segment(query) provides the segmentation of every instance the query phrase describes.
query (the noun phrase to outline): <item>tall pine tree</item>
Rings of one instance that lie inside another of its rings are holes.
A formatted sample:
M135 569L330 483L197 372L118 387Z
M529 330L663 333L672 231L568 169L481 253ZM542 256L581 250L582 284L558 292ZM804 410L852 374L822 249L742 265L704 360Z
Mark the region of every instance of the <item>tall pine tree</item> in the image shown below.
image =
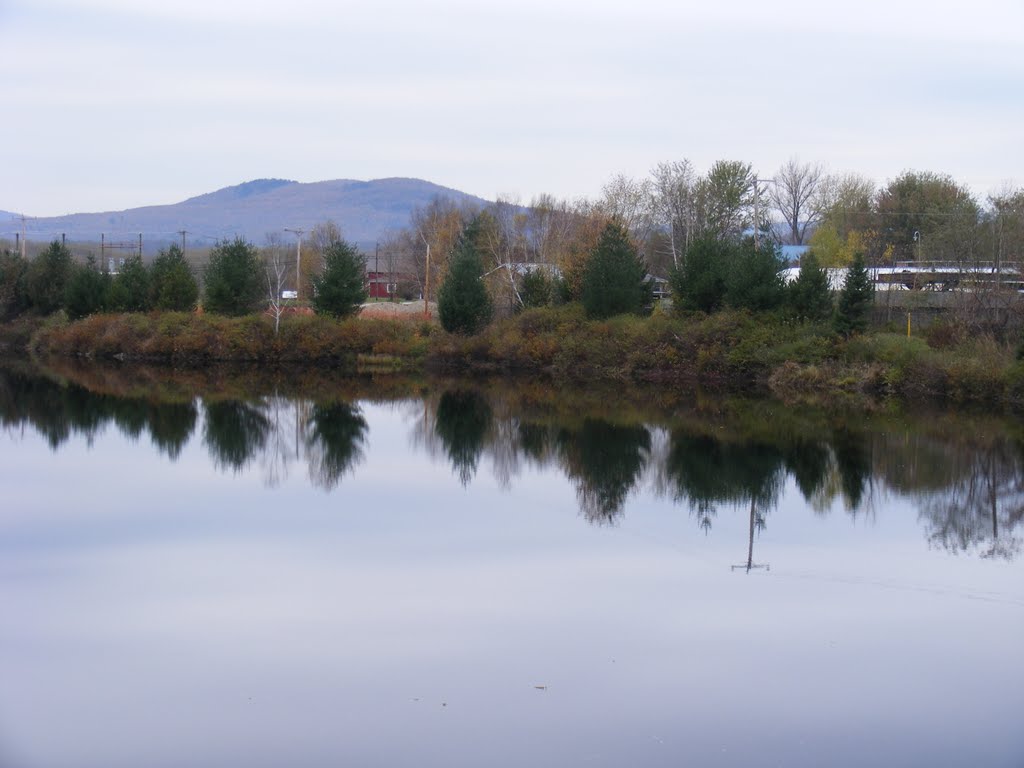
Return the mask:
M581 296L586 315L591 318L605 318L624 313L640 314L651 299L651 289L646 280L646 267L622 224L613 220L606 225L596 245L585 265L581 289Z
M479 220L475 219L463 230L450 261L447 274L438 293L438 313L443 328L450 333L474 334L487 325L493 315L493 304L482 279L483 265L477 244L480 227Z
M198 283L190 265L185 258L182 250L177 244L173 244L166 250L161 250L150 270L151 305L159 310L180 311L191 311L195 308L199 295Z
M811 321L826 321L833 312L833 305L827 273L821 267L815 254L811 250L801 258L799 274L794 282L788 287L788 296L790 308L798 318Z
M341 239L330 242L324 251L324 272L319 276L313 278L314 294L312 304L316 313L330 315L336 318L344 318L358 313L367 296L365 285L365 259L356 247Z
M866 328L873 299L874 287L864 263L863 254L857 253L847 273L839 298L833 324L837 333L847 337L855 333L863 332Z
M266 303L264 270L257 249L250 243L237 236L233 241L218 242L210 253L209 260L204 271L204 309L209 312L231 316L239 316L259 311Z

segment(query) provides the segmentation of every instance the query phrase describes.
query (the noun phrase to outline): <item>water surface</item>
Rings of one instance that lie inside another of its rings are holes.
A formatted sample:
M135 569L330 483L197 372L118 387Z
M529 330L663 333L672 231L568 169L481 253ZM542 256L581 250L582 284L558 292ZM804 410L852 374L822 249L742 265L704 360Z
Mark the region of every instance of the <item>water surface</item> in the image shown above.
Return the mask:
M793 413L775 405L552 392L530 385L476 388L448 382L397 387L371 382L303 391L267 385L246 394L227 386L131 386L94 374L87 386L18 369L0 373L0 476L5 498L0 516L0 764L11 768L187 766L946 765L1024 765L1024 737L1017 721L1024 701L1024 577L1020 557L1024 495L1024 444L1018 424L997 419Z

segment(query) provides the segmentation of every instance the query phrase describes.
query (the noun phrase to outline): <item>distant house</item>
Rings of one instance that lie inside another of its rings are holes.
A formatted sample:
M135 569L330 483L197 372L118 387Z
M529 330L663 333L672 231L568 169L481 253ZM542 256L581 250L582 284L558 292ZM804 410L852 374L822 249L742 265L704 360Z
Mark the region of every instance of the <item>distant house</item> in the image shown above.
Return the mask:
M518 275L522 276L539 270L545 272L549 278L561 277L561 271L556 265L542 262L514 262L516 263L503 264L500 268L509 268Z
M668 297L671 293L670 285L668 280L651 274L646 274L645 281L651 286L652 292L652 296L655 300L659 300Z
M395 272L367 271L365 277L365 283L369 299L387 299L399 297L412 285L418 282L415 276L407 273Z
M373 271L366 271L366 286L368 297L372 299L390 298L395 291L395 286L390 274L388 273Z

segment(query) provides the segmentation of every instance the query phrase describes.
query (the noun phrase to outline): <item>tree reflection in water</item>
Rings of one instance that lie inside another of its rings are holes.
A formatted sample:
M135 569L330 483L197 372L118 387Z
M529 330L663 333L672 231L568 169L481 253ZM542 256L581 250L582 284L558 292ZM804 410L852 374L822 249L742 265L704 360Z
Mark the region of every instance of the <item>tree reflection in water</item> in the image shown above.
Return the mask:
M312 485L328 491L336 488L344 474L361 461L369 427L359 408L343 400L320 403L275 396L251 402L230 401L206 405L205 441L217 466L238 471L258 458L265 485L275 487L288 478L293 463L305 460Z
M564 472L575 484L581 511L588 521L597 524L612 524L623 512L626 498L641 476L650 454L652 436L644 426L618 426L602 420L586 419L580 429L561 429L555 439Z
M870 444L862 433L843 427L834 430L831 443L836 466L844 496L847 500L850 511L854 514L861 509L866 489L869 488L873 474Z
M158 405L151 405L148 414L148 423L153 444L163 453L173 460L177 459L193 432L198 415L197 408L193 402Z
M236 400L205 403L204 441L216 466L239 471L255 458L266 443L271 426L262 403L248 403Z
M764 515L768 509L775 506L785 477L783 458L778 448L758 443L727 443L708 435L677 431L672 434L671 445L666 463L666 474L673 486L673 496L676 501L687 503L705 533L711 529L718 505L742 506L747 504L756 509L757 525L759 530L764 527Z
M443 393L437 405L435 417L435 432L463 486L467 486L476 473L480 457L486 444L491 425L492 411L486 399L479 393L468 390L452 390Z
M1021 550L1021 539L1013 533L1024 518L1024 477L1021 444L1006 440L998 440L974 450L959 452L954 458L958 470L950 483L938 492L923 494L919 511L930 543L954 553L973 551L987 558L1013 559Z
M461 387L451 391L423 390L422 398L404 400L415 413L413 444L448 462L463 485L471 483L487 455L499 485L510 490L523 467L556 468L574 483L581 513L589 522L603 526L621 519L632 491L643 488L686 505L702 530L710 532L721 505L744 510L751 518L747 563L753 566L752 536L763 527L789 476L816 513L829 514L839 498L852 516L875 511L889 494L914 503L929 543L948 552L1012 559L1023 549L1018 532L1024 520L1024 449L1000 421L986 428L936 427L930 422L892 430L884 419L872 425L841 419L800 420L779 409L772 418L756 407L715 421L684 413L686 421L612 421L585 413L566 415L555 399L529 411L507 393ZM283 482L293 464L306 460L312 484L330 492L363 459L370 427L357 402L335 397L318 402L273 394L242 400L205 400L202 441L218 469L240 472L257 462L268 486ZM134 441L148 431L154 447L173 460L179 457L195 431L199 412L196 402L183 397L165 403L149 397L101 395L73 382L0 366L0 426L9 431L33 427L55 451L75 434L91 443L110 424ZM136 385L127 391L149 391Z
M310 413L305 444L308 454L309 472L312 482L322 489L330 490L336 487L344 474L359 464L364 458L363 449L366 443L369 426L359 407L343 401L312 405Z

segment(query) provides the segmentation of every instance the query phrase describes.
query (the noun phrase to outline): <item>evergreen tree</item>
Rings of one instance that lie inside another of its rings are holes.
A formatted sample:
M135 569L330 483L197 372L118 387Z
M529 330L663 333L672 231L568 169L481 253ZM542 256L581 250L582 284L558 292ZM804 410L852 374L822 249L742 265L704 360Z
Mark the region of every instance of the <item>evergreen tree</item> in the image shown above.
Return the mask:
M173 244L166 250L162 250L152 265L150 272L150 305L160 310L189 312L195 309L199 295L198 284L191 266L184 257L184 253L177 244Z
M675 307L680 311L697 310L709 313L719 309L724 302L726 291L726 280L732 255L732 250L728 242L711 236L706 236L693 242L686 251L682 263L670 273L669 280Z
M15 317L25 311L29 305L29 301L27 289L28 262L16 253L5 249L0 255L0 321Z
M338 318L347 317L358 313L361 304L366 301L367 295L365 284L365 259L356 247L342 240L333 240L323 250L324 270L322 274L313 278L314 294L312 304L315 311L319 314L326 314Z
M62 242L54 240L47 249L32 260L28 270L26 285L29 300L36 311L47 314L57 311L63 304L66 288L72 272L73 262L70 252Z
M108 307L111 311L120 312L142 312L150 310L150 276L140 256L136 255L126 259L124 263L111 282L108 298Z
M783 264L777 245L770 243L765 243L757 248L752 238L731 247L732 254L728 261L729 268L725 280L726 289L724 299L726 304L734 308L755 311L765 311L775 309L782 305L785 299L785 290L781 275Z
M102 310L105 305L110 285L109 275L100 272L95 257L90 254L85 265L76 265L66 287L64 304L69 317L74 320Z
M475 218L462 232L449 263L448 270L438 294L438 310L442 327L450 333L473 334L482 329L491 319L493 310L492 302L482 278L483 266L476 240L479 233L479 222Z
M210 312L232 316L239 316L259 311L265 301L265 281L262 263L255 246L237 236L232 242L219 242L211 251L208 263L204 272L205 293L204 298L204 309Z
M864 263L863 254L857 253L847 273L833 320L835 330L842 335L847 337L855 333L864 331L867 327L868 315L872 305L874 287Z
M826 320L832 313L833 305L827 273L821 267L815 254L811 250L801 258L800 269L797 279L789 286L788 293L789 306L797 317L812 321Z
M523 275L520 290L520 295L524 308L545 307L551 302L553 286L552 282L542 269L535 269Z
M640 314L651 301L651 290L646 278L646 268L624 226L617 221L611 221L605 227L584 268L581 289L581 298L587 316L591 318L605 318L624 313Z

